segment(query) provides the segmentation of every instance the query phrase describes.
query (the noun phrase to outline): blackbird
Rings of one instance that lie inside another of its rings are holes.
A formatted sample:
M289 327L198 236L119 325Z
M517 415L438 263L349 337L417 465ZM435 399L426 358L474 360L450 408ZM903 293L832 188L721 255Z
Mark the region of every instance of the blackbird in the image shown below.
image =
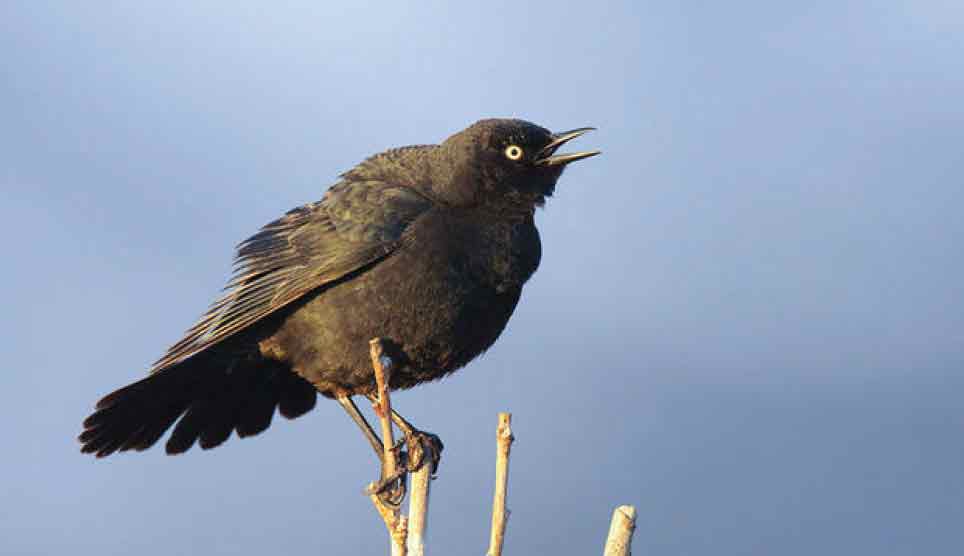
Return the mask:
M148 376L103 397L83 424L82 451L103 457L119 451L148 449L173 425L165 450L170 454L183 453L196 443L205 450L222 444L234 430L242 438L268 429L275 411L290 419L313 409L317 393L339 400L378 452L382 446L352 400L352 395L374 397L375 383L369 352L369 339L381 337L393 365L389 386L393 389L407 388L454 372L490 347L506 326L525 284L539 266L542 245L533 219L535 207L542 206L568 163L599 154L599 150L556 155L557 148L593 128L554 133L537 125L516 119L485 119L437 144L396 148L372 156L344 174L320 200L291 210L238 245L234 273L221 296L191 329L154 364ZM396 414L396 422L408 435L415 429Z

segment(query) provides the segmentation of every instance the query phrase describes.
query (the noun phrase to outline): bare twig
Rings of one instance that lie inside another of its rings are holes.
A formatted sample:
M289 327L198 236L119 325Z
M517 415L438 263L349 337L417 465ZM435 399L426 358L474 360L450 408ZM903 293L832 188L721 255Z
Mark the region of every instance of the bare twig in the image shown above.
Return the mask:
M635 528L636 511L633 506L626 505L618 507L614 510L610 528L604 551L604 556L631 556L631 545L633 532Z
M370 341L370 355L375 374L378 400L373 406L381 424L382 440L384 452L383 466L384 464L383 478L394 476L396 472L397 464L394 448L393 432L391 420L391 402L389 392L389 385L392 369L391 359L384 355L384 348L380 338L375 338Z
M429 504L429 498L432 463L424 461L421 467L411 475L409 506L408 516L409 520L407 543L408 556L424 556L424 537L427 525L427 515ZM413 448L409 447L410 454Z
M391 546L391 552L392 556L406 556L406 541L408 524L406 516L400 516L398 509L387 505L379 496L376 491L376 483L371 483L368 487L369 492L372 492L369 496L373 504L384 522L389 533Z
M514 439L511 429L511 413L498 413L497 442L496 478L493 505L490 543L487 556L501 556L504 542L505 531L509 512L506 508L506 503L508 476L508 467L511 443Z
M384 353L384 349L380 338L370 340L370 354L376 380L377 394L377 402L373 406L381 424L383 449L384 447L382 478L392 477L396 475L397 464L391 420L391 404L389 390L389 384L391 373L391 361ZM375 484L369 485L370 497L376 509L383 520L390 535L392 556L406 556L407 518L400 515L398 508L387 505L380 497Z

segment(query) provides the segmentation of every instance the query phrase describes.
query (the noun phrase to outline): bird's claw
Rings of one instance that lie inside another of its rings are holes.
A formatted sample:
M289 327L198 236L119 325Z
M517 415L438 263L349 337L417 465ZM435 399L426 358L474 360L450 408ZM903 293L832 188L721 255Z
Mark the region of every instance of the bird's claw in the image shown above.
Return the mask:
M401 466L395 473L376 482L372 483L366 491L368 495L376 494L383 504L397 510L401 505L407 492L406 478L407 474L407 469Z
M404 465L409 472L413 472L418 471L427 461L431 464L430 471L432 476L435 477L441 458L441 453L444 448L443 443L437 435L422 431L416 431L405 435L405 443L407 447L404 458L404 462L399 465Z
M394 473L371 484L366 490L366 494L370 495L375 494L383 504L393 509L399 508L407 492L407 474L418 471L427 463L431 465L430 470L433 479L435 478L444 446L438 435L417 430L407 434L394 445L392 449L396 456L397 467Z

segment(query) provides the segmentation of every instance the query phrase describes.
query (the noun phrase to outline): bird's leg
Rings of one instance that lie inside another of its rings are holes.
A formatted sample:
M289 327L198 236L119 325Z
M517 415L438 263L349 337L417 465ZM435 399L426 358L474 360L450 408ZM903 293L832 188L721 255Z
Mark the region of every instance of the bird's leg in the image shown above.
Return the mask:
M425 463L426 450L432 466L431 471L433 475L436 473L444 446L441 440L437 435L418 429L393 409L391 410L391 419L405 436L405 443L408 447L408 453L404 459L404 463L410 473L417 470ZM378 400L374 394L367 394L368 399L374 403Z
M376 485L375 490L388 506L398 506L404 497L406 489L404 475L407 470L403 468L401 472L396 472L393 476L385 477L385 469L383 443L354 402L350 396L339 396L335 398L359 427L375 452L381 464L381 478ZM396 487L389 490L389 486L394 485L398 483Z
M383 444L371 426L359 410L351 397L342 395L335 398L358 426L375 452L380 461L383 456Z

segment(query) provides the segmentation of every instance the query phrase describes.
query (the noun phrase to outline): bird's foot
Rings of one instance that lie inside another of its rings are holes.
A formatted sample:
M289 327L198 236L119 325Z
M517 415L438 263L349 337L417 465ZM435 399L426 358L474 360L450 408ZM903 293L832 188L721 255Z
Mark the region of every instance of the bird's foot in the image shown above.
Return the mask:
M415 472L428 462L431 466L430 471L434 478L441 459L441 452L445 448L440 438L435 434L417 430L405 431L405 442L407 449L400 461L400 466L406 468L408 472Z
M381 502L387 506L395 510L399 509L404 498L407 492L407 475L408 471L406 467L400 465L398 469L390 476L384 477L370 486L366 494L376 494Z
M444 446L440 438L435 434L413 429L411 432L405 430L405 437L397 442L393 449L396 454L397 468L395 472L388 476L384 476L378 481L371 484L366 494L376 494L382 503L393 509L399 508L407 492L407 473L418 471L424 464L429 464L431 473L434 478L438 468Z
M395 443L392 450L395 455L396 467L394 472L388 476L383 453L378 455L381 462L381 478L377 481L370 484L366 491L368 495L376 494L382 503L394 510L398 510L407 492L406 482L408 470L406 465L407 455L403 448L405 441L400 440Z

